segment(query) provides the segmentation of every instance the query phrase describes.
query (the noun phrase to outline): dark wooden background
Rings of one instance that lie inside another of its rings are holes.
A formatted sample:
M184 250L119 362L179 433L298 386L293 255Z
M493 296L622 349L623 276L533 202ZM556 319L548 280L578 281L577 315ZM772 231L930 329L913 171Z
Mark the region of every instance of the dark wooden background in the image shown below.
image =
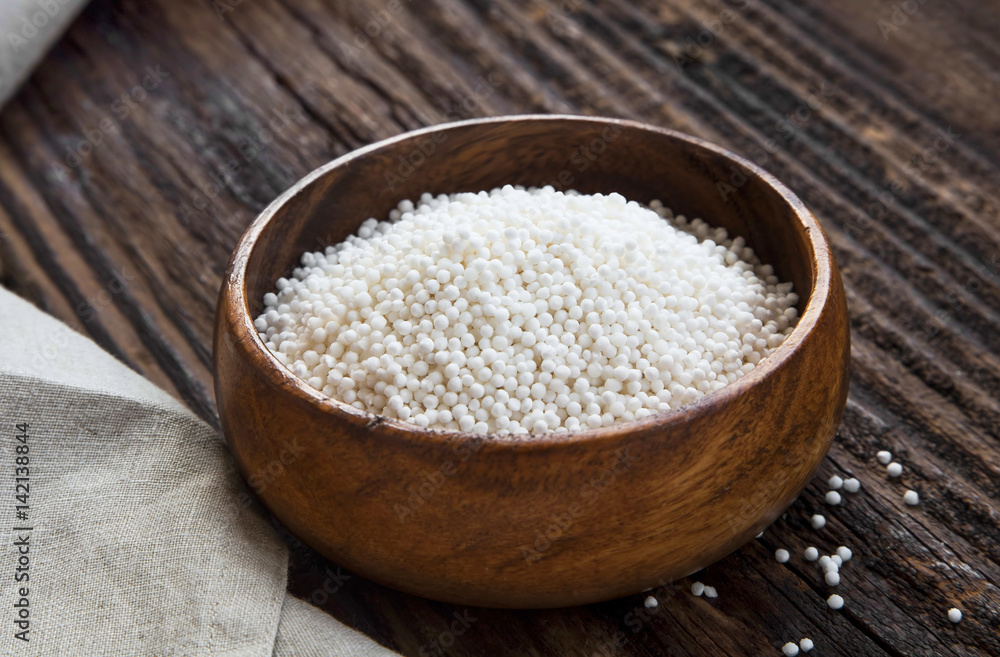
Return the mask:
M853 382L844 427L817 480L766 535L697 576L720 590L717 600L691 597L687 580L654 590L662 605L645 614L641 595L582 608L530 612L471 609L472 626L458 637L445 634L456 608L395 592L343 572L299 547L292 567L291 590L406 655L778 655L781 644L809 635L817 645L814 655L1000 655L1000 121L1000 6L997 2L758 0L399 0L95 0L0 117L0 228L4 283L76 327L217 426L211 383L211 342L216 294L227 259L243 229L270 200L311 169L359 146L409 129L455 118L525 112L569 112L626 117L687 131L749 155L791 186L819 216L836 251L847 285L853 328ZM843 570L844 611L830 612L819 570L800 558L806 544L830 550L844 543L857 555ZM835 473L860 477L864 492L833 509L822 504L826 478ZM873 455L886 447L907 467L901 480L888 480ZM945 614L955 604L965 611L965 621L952 627ZM830 522L818 533L806 521L817 510ZM921 506L902 504L906 487L920 491ZM778 546L792 550L792 561L782 566L772 556ZM167 75L139 89L149 66ZM287 115L262 135L275 112Z

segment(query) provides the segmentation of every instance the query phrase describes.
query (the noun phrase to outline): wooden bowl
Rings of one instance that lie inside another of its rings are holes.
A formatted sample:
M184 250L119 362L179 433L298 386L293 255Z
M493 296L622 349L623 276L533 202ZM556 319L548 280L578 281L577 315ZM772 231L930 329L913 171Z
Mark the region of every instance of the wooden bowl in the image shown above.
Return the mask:
M576 605L615 598L688 575L735 550L773 522L806 485L829 448L843 411L848 390L849 334L843 285L819 223L796 196L770 175L736 155L691 136L628 121L566 116L517 116L452 123L409 133L357 150L311 173L268 207L244 234L231 260L220 296L214 347L217 398L226 440L252 487L286 527L319 552L359 574L398 589L442 601L472 605L531 608ZM369 217L384 218L400 200L431 193L488 190L508 183L618 193L643 203L659 199L679 213L702 218L741 236L800 294L800 321L786 341L747 376L685 408L609 428L526 438L490 438L457 432L432 431L360 411L323 395L292 374L268 352L253 326L266 293L297 264L300 254L342 241Z

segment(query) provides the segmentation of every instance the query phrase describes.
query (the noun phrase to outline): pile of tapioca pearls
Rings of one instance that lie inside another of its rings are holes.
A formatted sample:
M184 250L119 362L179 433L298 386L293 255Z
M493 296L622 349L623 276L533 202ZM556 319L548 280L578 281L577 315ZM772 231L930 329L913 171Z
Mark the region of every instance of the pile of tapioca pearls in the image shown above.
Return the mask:
M790 335L798 318L798 295L737 236L674 213L655 200L646 208L617 194L587 195L507 186L487 192L421 197L417 203L404 200L385 222L371 218L344 242L301 257L301 266L263 297L264 310L254 322L262 341L278 360L315 389L352 407L426 428L506 436L583 431L644 418L694 402L749 373Z

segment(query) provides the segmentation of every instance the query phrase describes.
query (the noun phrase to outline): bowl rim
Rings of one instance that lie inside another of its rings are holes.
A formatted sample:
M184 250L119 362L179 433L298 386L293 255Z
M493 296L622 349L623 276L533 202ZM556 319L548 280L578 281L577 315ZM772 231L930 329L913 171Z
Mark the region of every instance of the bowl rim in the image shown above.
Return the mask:
M764 382L785 366L817 325L830 299L834 272L832 253L818 220L798 197L774 176L751 161L711 142L674 130L627 119L563 114L522 114L480 118L438 124L399 134L349 152L311 171L265 207L243 233L232 255L221 293L229 298L240 316L233 324L239 340L261 355L254 362L267 368L265 374L273 384L325 413L347 421L386 429L404 439L436 446L453 445L457 440L481 443L495 449L527 451L545 450L569 443L617 442L631 434L659 430L665 432L729 403L749 389ZM358 409L311 387L277 359L266 346L257 332L249 307L246 282L246 270L258 238L286 203L328 173L370 153L397 143L468 126L488 127L499 123L563 121L609 125L656 133L708 151L740 166L748 178L755 176L770 187L788 205L806 233L812 274L812 285L805 308L791 334L749 373L728 385L678 409L656 413L648 417L599 428L574 431L499 435L426 428ZM232 299L234 285L239 293Z

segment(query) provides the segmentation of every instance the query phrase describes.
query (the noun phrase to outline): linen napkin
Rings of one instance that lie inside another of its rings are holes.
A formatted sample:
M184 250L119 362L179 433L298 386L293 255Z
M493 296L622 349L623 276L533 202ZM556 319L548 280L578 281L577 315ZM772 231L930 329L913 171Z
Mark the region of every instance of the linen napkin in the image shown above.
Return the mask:
M287 595L287 549L257 507L242 503L243 484L218 434L170 397L84 337L0 287L0 431L0 655L100 655L276 657L324 655L381 656L394 654L319 610Z
M65 29L86 4L86 0L0 0L0 107L12 95Z

